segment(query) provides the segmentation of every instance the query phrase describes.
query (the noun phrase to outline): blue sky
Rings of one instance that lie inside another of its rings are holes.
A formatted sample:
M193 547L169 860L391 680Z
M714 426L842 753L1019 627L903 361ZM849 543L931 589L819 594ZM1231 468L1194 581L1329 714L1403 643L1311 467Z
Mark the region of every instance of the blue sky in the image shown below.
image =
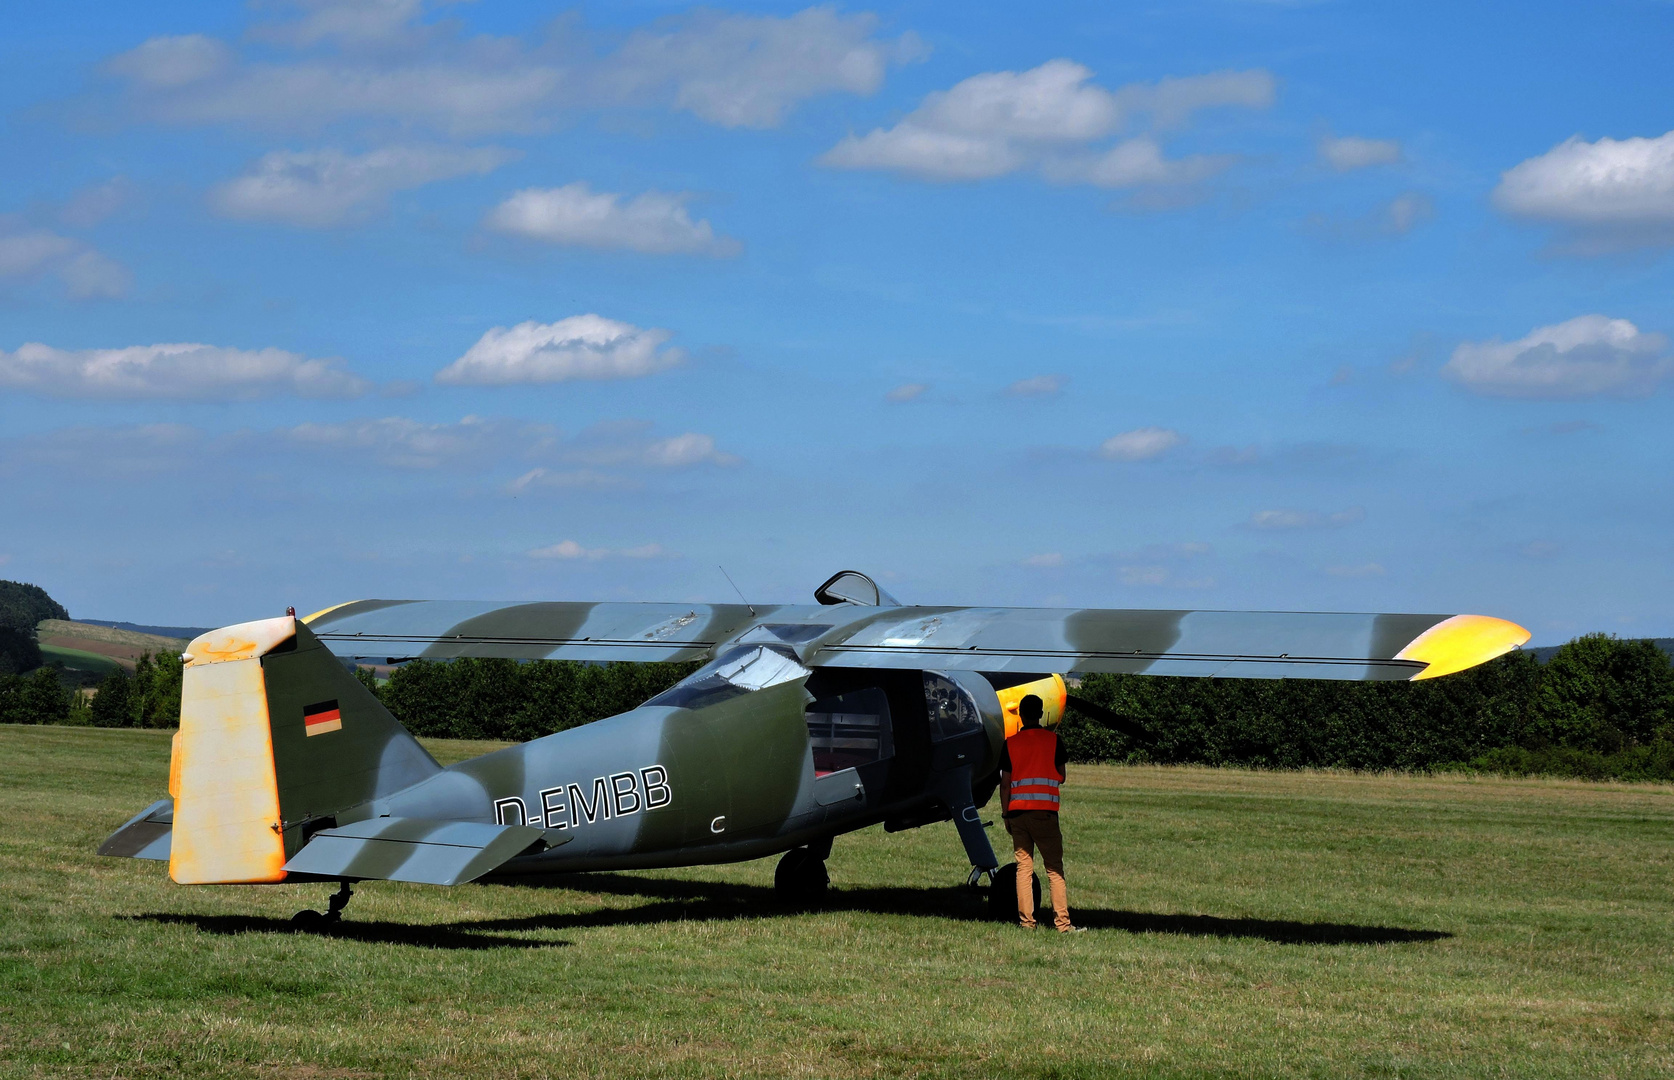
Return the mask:
M723 564L752 601L802 602L837 568L866 569L906 602L1478 612L1520 620L1542 644L1587 631L1674 635L1670 404L1674 215L1674 6L1187 3L1149 7L750 6L427 4L417 0L271 0L257 5L32 5L10 13L0 57L0 397L0 576L39 582L80 616L209 626L366 596L729 600Z

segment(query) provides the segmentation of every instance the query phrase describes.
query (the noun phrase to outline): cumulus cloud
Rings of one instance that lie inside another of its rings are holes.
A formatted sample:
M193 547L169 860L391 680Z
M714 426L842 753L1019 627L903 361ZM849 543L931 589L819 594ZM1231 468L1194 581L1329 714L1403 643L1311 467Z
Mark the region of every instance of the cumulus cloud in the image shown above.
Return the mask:
M461 176L487 173L518 156L512 151L496 148L455 148L439 146L386 147L355 156L332 148L304 151L274 151L260 158L245 175L216 186L209 195L212 208L222 216L239 220L268 221L304 227L320 228L360 222L382 209L391 193Z
M437 383L465 385L498 385L635 378L663 371L682 363L685 354L677 348L660 348L672 336L668 330L640 328L593 314L583 314L548 324L527 321L511 328L495 327L486 332L463 356L436 374Z
M536 39L470 33L457 21L425 23L424 4L411 0L309 0L289 6L296 17L261 23L248 36L268 47L257 55L203 34L155 37L110 60L105 67L140 114L166 122L230 124L315 129L346 119L425 126L457 135L546 128L567 109L651 104L688 111L706 121L728 127L773 127L804 100L831 93L870 94L879 87L888 68L921 54L916 38L878 39L876 17L817 6L788 16L749 16L706 10L671 17L629 34L617 49L605 51L574 21L561 23Z
M1010 385L1005 392L1009 395L1021 397L1052 396L1060 392L1068 380L1067 376L1056 374L1047 374L1019 380Z
M1674 130L1655 138L1602 139L1589 143L1574 136L1542 155L1526 160L1504 173L1492 196L1496 206L1506 213L1530 219L1580 227L1622 229L1653 226L1665 240L1674 238Z
M625 549L587 548L570 538L549 546L535 549L527 553L529 557L541 559L582 560L595 561L614 557L635 559L662 558L666 553L661 544L653 543Z
M662 21L657 27L634 32L605 66L600 78L608 91L627 100L646 95L671 96L673 106L722 127L774 127L803 100L835 92L869 96L880 87L889 66L917 59L925 52L915 36L909 34L892 42L874 39L878 19L870 14L842 15L834 7L812 7L786 17L739 15L704 9Z
M8 227L11 223L0 221L0 279L28 281L44 277L55 278L74 299L119 298L127 294L131 286L131 275L125 267L82 241L43 229L19 229Z
M109 349L66 350L28 342L11 353L0 350L0 387L64 398L243 400L285 395L313 398L356 397L371 388L367 380L341 369L335 360L309 358L277 348L247 350L194 343L161 344Z
M908 383L895 387L886 393L885 400L891 403L907 403L918 399L929 390L929 383Z
M1459 344L1442 370L1444 376L1477 393L1502 397L1568 399L1602 396L1643 396L1674 371L1674 360L1669 357L1667 340L1662 334L1643 332L1630 321L1593 314L1538 328L1521 339L1507 343L1496 338L1487 342Z
M730 237L717 236L708 220L692 221L685 206L689 196L652 191L625 200L623 195L592 191L586 182L576 182L557 188L520 190L495 207L486 218L485 225L493 231L552 244L607 249L624 249L656 254L690 254L726 257L738 254L743 246Z
M1113 92L1091 83L1091 69L1068 59L1053 59L1031 70L983 73L927 96L918 108L892 127L846 137L819 159L826 167L892 171L920 179L942 181L980 180L1035 167L1053 180L1116 187L1178 185L1198 181L1224 168L1230 158L1205 156L1169 161L1153 136L1141 135L1102 149L1091 146L1140 116L1160 128L1178 125L1199 109L1215 106L1265 107L1273 100L1274 82L1267 72L1225 72L1125 86Z
M1351 136L1333 137L1328 135L1320 138L1317 144L1317 151L1320 158L1326 165L1338 172L1346 172L1378 165L1396 163L1402 158L1401 144L1395 140L1383 140Z
M1254 528L1262 530L1304 530L1343 526L1360 522L1365 518L1365 508L1356 506L1330 514L1315 511L1286 508L1280 509L1259 510L1252 514L1248 524Z
M551 488L601 488L631 486L635 475L650 471L687 470L704 466L728 467L740 464L740 458L720 450L713 436L694 432L665 437L653 437L649 421L626 420L597 424L566 441L548 455L550 462L524 472L510 486L514 492Z
M1172 429L1157 427L1145 427L1117 434L1107 439L1100 445L1099 452L1102 457L1112 460L1125 461L1137 461L1155 458L1185 442L1184 436Z
M456 423L432 423L394 416L333 423L306 423L285 430L284 435L298 446L368 459L381 465L411 469L473 466L508 457L531 457L556 450L559 432L549 426L518 421L467 416Z

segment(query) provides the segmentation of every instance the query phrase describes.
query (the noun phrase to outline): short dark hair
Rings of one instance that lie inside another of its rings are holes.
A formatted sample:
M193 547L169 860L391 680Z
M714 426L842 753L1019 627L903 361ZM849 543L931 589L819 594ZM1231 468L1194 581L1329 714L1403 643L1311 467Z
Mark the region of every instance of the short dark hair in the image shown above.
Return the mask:
M1022 698L1018 707L1020 719L1027 725L1040 722L1044 712L1044 703L1040 697L1030 693Z

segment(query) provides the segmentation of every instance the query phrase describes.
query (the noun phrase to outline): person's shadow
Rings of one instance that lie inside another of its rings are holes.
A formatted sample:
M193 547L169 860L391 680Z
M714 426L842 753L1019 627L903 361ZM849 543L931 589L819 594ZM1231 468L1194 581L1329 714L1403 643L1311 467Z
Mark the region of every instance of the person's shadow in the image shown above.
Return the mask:
M356 920L351 914L317 932L348 940L448 949L541 948L566 946L570 942L508 935L614 926L654 926L673 922L724 921L788 917L800 910L779 901L771 887L609 873L575 873L558 875L491 878L485 883L511 888L554 888L601 895L647 898L650 902L630 907L602 907L580 912L422 924ZM1227 938L1250 938L1297 945L1380 944L1427 942L1452 937L1445 931L1349 924L1152 913L1074 906L1075 922L1090 929ZM832 889L816 909L976 922L988 921L986 894L961 886L934 888L901 887ZM153 913L121 918L195 926L202 932L227 935L257 932L297 932L289 920L266 917Z

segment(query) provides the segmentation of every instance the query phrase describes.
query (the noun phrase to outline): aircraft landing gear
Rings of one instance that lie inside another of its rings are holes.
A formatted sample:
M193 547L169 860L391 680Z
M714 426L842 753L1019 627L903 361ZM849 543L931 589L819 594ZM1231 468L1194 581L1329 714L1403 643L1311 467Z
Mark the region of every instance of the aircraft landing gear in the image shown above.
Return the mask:
M781 859L775 871L775 892L780 901L796 907L813 906L824 898L830 881L825 862L831 850L831 840L827 838L809 846L790 849Z
M312 909L307 909L297 912L291 919L292 926L296 929L311 932L319 932L341 921L342 913L353 894L350 884L347 880L340 882L340 890L329 898L327 911L323 913Z
M991 919L998 922L1018 922L1019 914L1016 898L1016 876L1018 869L1016 862L1000 867L991 876L988 897L988 912ZM1039 878L1031 874L1034 905L1038 912L1040 906L1041 887Z

